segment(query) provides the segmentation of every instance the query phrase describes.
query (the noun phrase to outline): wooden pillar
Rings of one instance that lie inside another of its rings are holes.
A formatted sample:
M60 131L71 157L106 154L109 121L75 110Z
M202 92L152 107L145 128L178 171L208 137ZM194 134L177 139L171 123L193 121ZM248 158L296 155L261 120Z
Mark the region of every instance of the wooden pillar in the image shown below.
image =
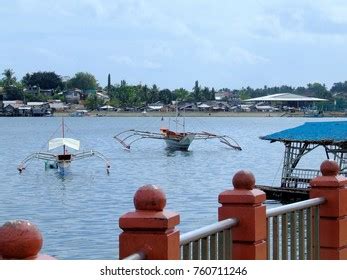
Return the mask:
M330 160L326 160L322 163L320 168L322 175L313 179L310 183L311 187L310 198L323 197L327 200L320 208L319 234L320 238L320 258L324 260L334 260L347 259L347 178L343 176L338 175L339 169L339 165L334 161Z
M119 226L124 231L120 234L119 241L119 258L122 259L137 252L145 252L146 259L155 260L153 259L164 260L176 260L180 258L179 231L175 227L180 221L180 216L176 213L164 210L166 203L166 198L164 192L156 186L146 185L136 191L134 198L135 211L127 213L119 218Z
M0 227L0 259L9 260L9 259L26 260L51 260L56 258L47 255L43 255L39 254L42 247L43 241L42 235L39 230L35 225L28 221L24 220L17 220L13 221L7 222Z
M264 192L258 189L255 189L255 179L252 173L248 171L240 171L235 174L232 181L234 189L222 192L219 196L219 201L222 205L218 210L219 221L229 218L238 218L239 222L238 225L232 228L232 236L233 240L232 249L232 258L242 260L263 260L267 259L266 226L266 207L262 204L265 200L266 196Z

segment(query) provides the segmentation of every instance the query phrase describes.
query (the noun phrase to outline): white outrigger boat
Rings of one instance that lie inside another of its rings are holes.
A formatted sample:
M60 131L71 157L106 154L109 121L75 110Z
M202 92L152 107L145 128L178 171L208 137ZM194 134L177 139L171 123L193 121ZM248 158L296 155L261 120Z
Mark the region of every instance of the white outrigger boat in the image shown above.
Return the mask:
M95 156L101 159L105 162L107 174L109 174L110 165L105 156L99 152L94 150L77 152L78 153L72 153L68 151L67 147L78 151L80 148L80 141L70 138L65 138L65 132L64 118L62 121L62 138L56 138L49 140L48 145L48 152L37 152L29 155L21 162L17 168L21 174L26 168L27 163L34 159L45 160L45 169L58 169L60 174L64 175L69 167L72 161L77 160L83 159ZM62 153L58 154L50 153L49 151L60 147L64 148L63 149Z
M218 139L222 143L235 150L242 150L238 143L232 138L226 135L219 135L203 131L201 132L185 132L185 119L183 116L183 123L179 122L178 117L178 110L176 106L176 118L174 121L176 124L176 131L171 130L165 127L164 128L160 128L160 132L155 132L145 131L133 129L123 131L114 136L114 137L125 149L130 150L131 146L133 143L142 139L157 139L164 140L169 150L176 150L187 151L191 143L195 140L203 140ZM182 132L177 132L178 125L182 126L183 130Z

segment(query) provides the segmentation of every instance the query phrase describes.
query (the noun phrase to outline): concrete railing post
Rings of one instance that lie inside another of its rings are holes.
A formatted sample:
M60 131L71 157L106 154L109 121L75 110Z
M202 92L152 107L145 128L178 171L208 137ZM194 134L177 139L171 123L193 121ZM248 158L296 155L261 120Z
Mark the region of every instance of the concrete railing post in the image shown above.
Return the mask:
M232 181L234 189L222 192L219 196L219 201L222 205L218 210L219 221L229 218L238 218L239 222L237 226L233 227L232 232L232 237L233 241L232 248L232 259L249 260L264 260L267 258L266 227L266 208L263 204L266 198L266 196L264 192L255 188L255 179L252 173L248 171L239 171L234 176Z
M37 227L33 224L28 221L22 220L17 220L13 221L7 222L0 227L0 259L8 260L12 259L21 260L49 260L56 259L50 256L39 254L42 247L43 241L42 235Z
M180 258L179 231L174 227L180 223L180 216L176 213L164 210L166 203L166 198L164 192L156 186L147 185L138 189L134 197L135 211L127 213L119 218L119 226L124 231L120 234L119 241L119 258L122 259L137 252L145 252L146 259L171 260L176 260Z
M343 176L338 175L339 167L335 161L327 160L322 163L320 167L322 175L313 179L310 183L311 187L310 194L310 198L323 197L327 200L320 208L319 232L320 240L320 259L327 260L332 260L347 259L347 178Z

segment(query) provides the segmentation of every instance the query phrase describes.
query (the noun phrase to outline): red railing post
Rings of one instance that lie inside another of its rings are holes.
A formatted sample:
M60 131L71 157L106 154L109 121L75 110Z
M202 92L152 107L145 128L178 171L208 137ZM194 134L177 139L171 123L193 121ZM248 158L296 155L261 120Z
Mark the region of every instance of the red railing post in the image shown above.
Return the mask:
M43 241L42 235L39 230L35 225L28 221L24 220L17 220L13 221L7 222L0 227L0 259L8 260L12 259L23 260L49 260L56 259L50 256L39 254L42 247Z
M234 176L232 181L234 189L222 192L219 196L219 201L222 205L218 210L218 216L220 221L229 218L239 218L239 223L232 230L232 237L233 241L232 248L232 259L249 260L264 260L267 258L266 227L266 208L263 204L266 198L265 192L255 188L255 179L252 173L248 171L239 171Z
M179 230L174 227L180 223L180 216L176 213L164 210L166 203L166 197L163 191L158 187L150 185L146 185L138 189L134 197L135 211L127 213L119 218L119 226L124 231L120 234L119 241L119 258L122 259L136 252L145 252L146 259L171 260L176 260L180 258Z
M323 197L327 200L320 208L319 232L320 248L320 259L327 260L334 260L347 259L347 178L343 176L338 175L339 167L335 161L330 160L326 160L321 164L320 168L322 175L311 180L310 185L311 185L310 198Z

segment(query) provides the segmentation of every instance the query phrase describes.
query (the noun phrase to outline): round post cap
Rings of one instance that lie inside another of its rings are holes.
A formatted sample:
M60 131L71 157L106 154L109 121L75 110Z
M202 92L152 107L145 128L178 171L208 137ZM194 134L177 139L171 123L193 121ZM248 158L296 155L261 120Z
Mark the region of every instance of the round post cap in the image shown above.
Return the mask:
M134 196L134 205L136 210L158 211L162 211L164 208L166 204L166 196L162 189L161 190L158 186L150 185L144 185L137 190Z
M339 172L340 169L338 163L332 160L326 160L324 161L323 161L320 167L321 172L323 176L336 176Z
M252 172L245 170L239 170L234 176L232 180L232 183L235 189L241 189L252 190L255 186L255 178Z
M24 220L16 220L7 222L0 227L0 255L5 259L23 259L31 257L36 256L42 248L43 240L42 236L39 230L35 225L28 221Z

